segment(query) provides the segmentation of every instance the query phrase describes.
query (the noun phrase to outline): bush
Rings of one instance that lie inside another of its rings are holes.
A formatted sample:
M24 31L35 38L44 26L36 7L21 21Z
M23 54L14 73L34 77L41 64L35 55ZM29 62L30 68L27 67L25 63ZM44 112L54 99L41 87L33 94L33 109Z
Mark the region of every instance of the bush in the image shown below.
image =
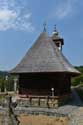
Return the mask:
M81 75L77 77L71 79L73 80L71 81L73 86L75 86L81 84L82 86L83 82L83 66L78 66L80 67L74 67L81 72Z

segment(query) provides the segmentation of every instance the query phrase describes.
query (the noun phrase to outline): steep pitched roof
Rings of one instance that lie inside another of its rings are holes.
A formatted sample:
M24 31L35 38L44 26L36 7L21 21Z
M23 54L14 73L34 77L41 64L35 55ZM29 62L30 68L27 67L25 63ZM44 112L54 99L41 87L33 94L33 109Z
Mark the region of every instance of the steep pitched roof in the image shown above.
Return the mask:
M44 33L41 33L39 37L35 43L29 50L19 64L12 70L11 69L11 73L17 73L15 74L24 73L32 73L36 72L34 73L43 72L66 72L75 74L79 74L79 70L78 72L68 61L64 56L60 50L58 50L58 49L52 40L52 38L50 38L46 32L42 32Z

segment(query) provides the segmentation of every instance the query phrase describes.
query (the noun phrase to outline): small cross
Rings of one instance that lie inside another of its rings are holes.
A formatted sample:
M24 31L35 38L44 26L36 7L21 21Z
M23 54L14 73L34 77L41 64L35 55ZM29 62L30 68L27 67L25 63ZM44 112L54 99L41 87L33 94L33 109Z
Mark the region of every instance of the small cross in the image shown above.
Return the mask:
M46 25L47 27L46 21L43 25L44 27L43 31L46 32Z
M54 26L54 31L56 32L57 31L56 27L56 23Z

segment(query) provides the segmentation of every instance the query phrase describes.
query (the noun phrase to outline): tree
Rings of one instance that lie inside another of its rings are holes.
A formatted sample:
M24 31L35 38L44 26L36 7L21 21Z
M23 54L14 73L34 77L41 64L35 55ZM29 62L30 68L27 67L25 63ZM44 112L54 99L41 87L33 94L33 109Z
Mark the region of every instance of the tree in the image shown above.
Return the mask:
M74 85L75 86L80 84L83 85L83 66L77 66L79 67L74 67L81 72L81 75L77 77L73 78L72 79L72 85Z

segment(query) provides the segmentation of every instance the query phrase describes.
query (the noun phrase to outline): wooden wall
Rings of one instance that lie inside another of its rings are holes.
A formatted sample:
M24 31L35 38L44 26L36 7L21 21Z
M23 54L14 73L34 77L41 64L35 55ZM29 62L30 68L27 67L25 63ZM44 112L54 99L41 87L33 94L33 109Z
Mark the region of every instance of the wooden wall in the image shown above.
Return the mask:
M63 74L46 73L40 73L38 74L21 74L19 77L19 90L20 94L24 94L37 95L47 95L51 96L51 88L54 88L55 92L54 91L55 95L60 95L68 93L70 93L71 77L69 75Z

